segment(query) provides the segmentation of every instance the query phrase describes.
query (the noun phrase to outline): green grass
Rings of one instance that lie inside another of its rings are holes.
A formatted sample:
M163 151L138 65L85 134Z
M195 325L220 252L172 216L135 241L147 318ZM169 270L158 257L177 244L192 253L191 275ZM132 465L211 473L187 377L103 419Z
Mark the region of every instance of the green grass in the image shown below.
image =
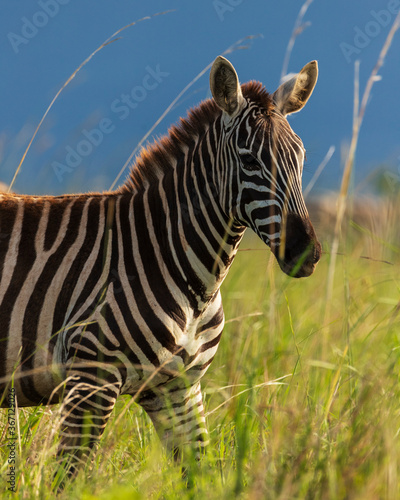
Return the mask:
M210 499L400 499L400 446L398 433L400 426L400 262L398 242L373 238L370 233L354 228L342 250L346 255L337 258L331 304L325 303L329 257L325 253L314 274L308 279L292 280L281 272L270 253L255 237L248 235L241 247L252 251L240 251L222 288L227 322L217 356L202 381L211 443L199 464L191 462L189 476L196 486L188 490L179 469L165 453L146 414L126 397L120 398L92 466L81 472L59 497L67 499ZM55 418L59 414L57 407L20 410L17 498L52 498L51 481L56 462L54 455L57 439ZM0 495L5 497L8 450L3 437L1 449ZM395 265L363 259L360 255L388 260ZM1 412L1 433L5 428L6 414Z

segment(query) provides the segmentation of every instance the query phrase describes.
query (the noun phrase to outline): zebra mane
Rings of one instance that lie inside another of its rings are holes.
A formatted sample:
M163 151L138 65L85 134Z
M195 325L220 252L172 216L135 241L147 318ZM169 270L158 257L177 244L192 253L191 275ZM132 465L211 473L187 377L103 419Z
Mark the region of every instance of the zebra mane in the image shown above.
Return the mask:
M251 81L241 85L243 96L257 105L262 113L267 116L270 116L272 111L274 108L272 97L261 83L257 81Z
M207 99L198 106L189 110L187 118L180 118L178 124L172 125L168 131L168 134L143 148L132 166L125 182L120 188L120 192L137 192L149 185L173 169L172 160L180 156L183 150L193 144L194 139L203 135L221 114L221 110L213 99ZM241 85L243 96L260 107L263 114L269 116L273 108L272 98L260 82L252 81Z

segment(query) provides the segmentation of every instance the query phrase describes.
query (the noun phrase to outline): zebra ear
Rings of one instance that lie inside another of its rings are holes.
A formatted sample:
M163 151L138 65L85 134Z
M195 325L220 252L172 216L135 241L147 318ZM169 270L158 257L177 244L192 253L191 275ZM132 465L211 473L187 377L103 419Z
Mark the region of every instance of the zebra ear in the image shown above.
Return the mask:
M297 112L303 108L311 95L314 89L318 76L318 65L317 61L313 61L305 65L300 72L281 85L279 87L274 93L272 97L274 101L275 105L284 116Z
M228 60L221 56L218 56L215 60L211 68L210 75L210 87L213 98L219 107L229 115L233 115L238 108L241 100L243 99L238 77L236 72L232 64Z

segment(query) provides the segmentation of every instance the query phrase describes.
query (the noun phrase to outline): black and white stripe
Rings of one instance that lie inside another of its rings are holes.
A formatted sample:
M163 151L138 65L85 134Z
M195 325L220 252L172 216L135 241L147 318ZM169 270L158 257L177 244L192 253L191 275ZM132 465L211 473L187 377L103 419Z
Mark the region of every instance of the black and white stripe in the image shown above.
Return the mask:
M71 473L79 461L83 461L102 433L118 396L123 393L135 396L151 418L161 438L172 451L193 440L205 445L207 438L200 382L216 352L224 324L220 286L229 269L246 227L250 227L270 246L283 270L296 276L310 275L319 258L320 248L308 216L301 192L301 178L304 155L303 145L287 123L285 115L303 107L316 82L316 63L307 64L291 84L283 84L272 97L257 82L239 86L235 69L221 56L214 62L210 79L214 99L204 102L163 139L142 153L124 185L115 192L45 197L0 194L0 385L2 395L13 380L19 407L63 402L63 418L59 454L72 457Z

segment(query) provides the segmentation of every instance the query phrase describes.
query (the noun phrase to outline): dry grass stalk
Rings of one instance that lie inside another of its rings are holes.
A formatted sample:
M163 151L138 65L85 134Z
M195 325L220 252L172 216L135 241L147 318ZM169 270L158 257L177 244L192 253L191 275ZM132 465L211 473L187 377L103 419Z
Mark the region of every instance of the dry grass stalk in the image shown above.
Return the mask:
M290 58L297 36L301 34L311 23L302 23L305 15L307 11L313 0L306 0L302 6L296 19L292 34L287 47L281 73L281 82L287 74L288 70L289 62Z
M361 105L359 109L359 61L356 61L355 66L354 110L353 123L353 129L350 147L343 174L341 186L337 204L337 214L328 275L327 286L325 320L329 314L329 306L332 296L334 275L336 264L336 256L338 252L342 224L346 207L348 193L351 175L353 168L358 139L360 130L371 91L374 83L380 79L378 73L384 62L387 53L392 43L394 35L400 26L400 12L396 18L389 32L376 63L367 82L361 102Z
M83 67L91 60L94 55L108 45L120 39L121 38L114 38L120 33L128 28L133 26L144 20L148 20L159 15L163 15L172 11L164 11L153 15L144 17L125 26L119 29L104 42L81 63L60 88L46 110L34 132L34 133L27 147L15 172L7 192L10 192L27 154L40 128L46 117L61 93L74 78Z
M303 197L306 198L312 189L315 184L317 180L335 152L335 146L331 145L323 160L318 167L315 172L313 176L307 186L304 190L303 193Z

